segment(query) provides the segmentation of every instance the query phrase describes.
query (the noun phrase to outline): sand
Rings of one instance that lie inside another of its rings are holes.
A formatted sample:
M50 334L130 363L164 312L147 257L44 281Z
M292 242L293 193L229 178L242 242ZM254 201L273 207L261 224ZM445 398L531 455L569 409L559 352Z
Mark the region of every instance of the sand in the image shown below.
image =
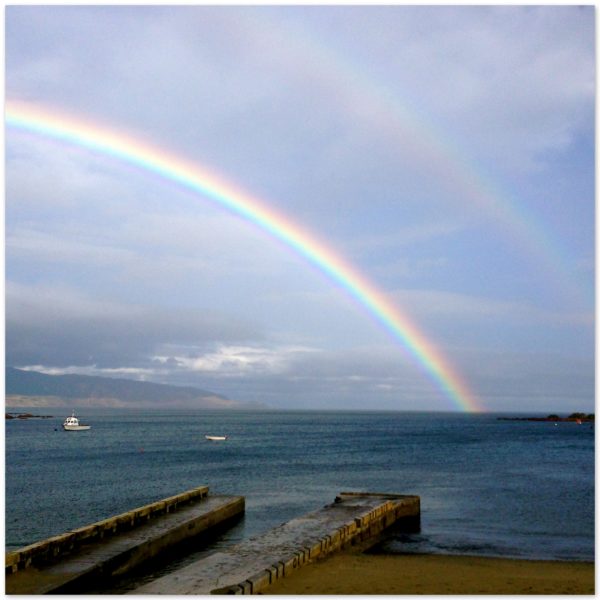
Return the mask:
M414 555L338 554L304 566L289 576L279 580L262 593L278 595L293 594L319 595L330 594L348 595L353 594L403 595L408 594L544 594L577 594L594 595L594 563L517 560L460 556Z

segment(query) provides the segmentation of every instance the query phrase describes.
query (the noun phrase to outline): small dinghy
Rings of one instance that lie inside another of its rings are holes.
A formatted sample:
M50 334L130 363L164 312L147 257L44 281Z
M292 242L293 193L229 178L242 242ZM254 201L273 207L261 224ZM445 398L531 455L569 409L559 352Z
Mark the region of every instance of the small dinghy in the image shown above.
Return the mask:
M205 435L205 439L209 441L223 441L227 440L227 436L217 436Z

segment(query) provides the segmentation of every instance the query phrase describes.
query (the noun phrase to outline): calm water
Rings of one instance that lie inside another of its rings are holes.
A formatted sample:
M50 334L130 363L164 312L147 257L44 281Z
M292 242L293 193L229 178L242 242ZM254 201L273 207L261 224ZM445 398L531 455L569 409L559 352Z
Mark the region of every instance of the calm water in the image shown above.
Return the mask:
M6 421L6 547L15 548L206 483L212 492L246 496L246 517L226 537L227 544L251 536L332 501L338 492L352 490L382 491L421 495L422 533L388 539L383 548L389 552L428 552L575 560L594 560L594 429L588 424L497 421L497 415L480 415L373 412L138 412L108 409L80 410L82 420L94 426L89 432L64 433L60 426L68 410L27 409L35 414L54 414L55 419ZM204 434L231 436L226 442L211 443L204 440Z

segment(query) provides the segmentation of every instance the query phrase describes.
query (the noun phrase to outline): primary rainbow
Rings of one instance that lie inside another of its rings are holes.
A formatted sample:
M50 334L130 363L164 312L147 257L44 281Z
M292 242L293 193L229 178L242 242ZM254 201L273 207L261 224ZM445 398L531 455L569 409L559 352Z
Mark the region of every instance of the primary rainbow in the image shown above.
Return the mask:
M256 225L294 250L344 289L368 311L416 360L454 404L463 411L476 412L483 410L475 396L450 364L409 318L366 278L333 251L271 207L256 198L198 166L146 143L97 125L67 116L42 106L7 100L5 107L5 121L8 126L37 134L106 155L146 170L203 195Z

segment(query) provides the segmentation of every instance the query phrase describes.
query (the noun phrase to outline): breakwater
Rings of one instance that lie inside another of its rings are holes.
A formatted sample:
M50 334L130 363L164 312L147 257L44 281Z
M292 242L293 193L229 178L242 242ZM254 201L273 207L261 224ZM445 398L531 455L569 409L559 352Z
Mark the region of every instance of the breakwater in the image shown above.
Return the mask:
M190 490L33 544L8 553L5 558L6 590L7 594L38 594L83 591L87 584L98 579L122 575L146 561L156 557L178 544L193 537L199 536L243 514L245 506L245 498L238 496L211 496L207 485Z
M147 562L185 540L208 532L217 526L230 522L244 512L245 500L241 496L209 496L207 485L194 489L25 547L6 554L6 593L11 594L86 593L99 581L118 577ZM387 528L400 525L410 532L420 528L420 500L418 496L379 493L345 492L338 495L332 504L289 521L263 534L206 557L133 590L133 594L166 594L257 593L306 564L340 550L361 551L375 544Z
M263 591L278 579L285 577L310 562L341 550L351 550L362 551L375 544L387 528L401 525L412 532L420 527L420 497L394 494L345 492L338 495L333 503L315 511L289 521L261 535L244 541L224 551L216 552L189 565L129 592L135 594L203 595L208 594L255 594Z

